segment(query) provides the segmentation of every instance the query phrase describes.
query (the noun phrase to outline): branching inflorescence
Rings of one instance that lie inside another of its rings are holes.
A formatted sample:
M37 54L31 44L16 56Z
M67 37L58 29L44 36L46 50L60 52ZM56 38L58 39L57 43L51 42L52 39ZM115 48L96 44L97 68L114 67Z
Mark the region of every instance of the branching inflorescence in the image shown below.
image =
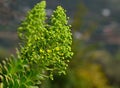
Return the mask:
M46 3L47 2L43 1L39 3L33 8L33 9L29 11L25 19L21 24L21 25L18 29L18 34L21 41L20 46L20 47L17 51L17 55L16 57L12 56L10 58L3 61L0 66L0 74L1 84L1 88L34 88L38 87L41 83L45 78L49 78L53 79L53 74L54 72L60 74L62 73L65 74L65 71L68 65L68 63L73 54L71 50L72 38L71 36L70 25L68 25L68 18L66 17L65 10L60 6L58 6L54 12L49 20L49 22L46 22L47 18L46 17L46 10L45 12Z

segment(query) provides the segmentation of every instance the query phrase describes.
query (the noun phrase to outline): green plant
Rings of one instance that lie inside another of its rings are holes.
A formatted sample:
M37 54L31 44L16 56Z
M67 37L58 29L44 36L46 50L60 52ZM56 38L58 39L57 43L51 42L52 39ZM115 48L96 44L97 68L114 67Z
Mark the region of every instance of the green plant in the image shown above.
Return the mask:
M29 11L25 19L22 23L20 27L18 29L19 38L21 39L20 47L17 51L17 55L16 57L12 56L10 58L3 61L0 66L0 72L1 88L38 88L43 80L45 80L45 78L49 78L53 79L53 74L54 72L60 74L65 74L65 71L68 63L70 59L73 54L71 50L72 39L70 30L70 26L68 24L68 18L66 17L65 10L60 6L59 5L55 11L54 11L52 16L51 17L47 23L46 20L46 13L45 11L46 3L44 0L36 5L35 6L31 11Z

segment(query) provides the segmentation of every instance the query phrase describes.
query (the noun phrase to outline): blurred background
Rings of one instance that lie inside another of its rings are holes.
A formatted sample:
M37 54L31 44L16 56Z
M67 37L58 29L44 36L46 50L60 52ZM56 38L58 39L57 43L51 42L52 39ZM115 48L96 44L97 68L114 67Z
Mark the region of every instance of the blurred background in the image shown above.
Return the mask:
M69 64L69 68L67 70L67 75L64 75L60 76L55 74L54 78L55 78L53 81L49 80L45 80L45 81L42 86L42 88L120 88L120 0L46 0L47 2L47 9L46 7L47 16L51 16L52 12L56 7L56 6L61 5L65 8L67 12L67 16L69 16L70 17L69 22L72 26L71 30L73 34L73 42L72 49L74 53L74 55ZM22 20L24 19L27 12L29 10L38 2L42 1L40 0L0 0L0 61L8 57L12 54L15 54L19 41L17 35L17 28Z

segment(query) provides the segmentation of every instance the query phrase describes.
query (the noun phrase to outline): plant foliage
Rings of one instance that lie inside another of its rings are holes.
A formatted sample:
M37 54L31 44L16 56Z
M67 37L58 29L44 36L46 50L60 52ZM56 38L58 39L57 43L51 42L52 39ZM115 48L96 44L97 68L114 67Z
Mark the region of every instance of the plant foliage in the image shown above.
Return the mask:
M46 7L46 3L47 2L43 1L39 3L38 3L33 9L29 11L25 19L21 24L21 25L18 29L18 33L19 37L21 40L20 47L17 51L17 55L16 57L12 56L9 58L3 61L0 66L0 72L1 88L38 88L38 87L45 78L49 78L53 79L53 73L55 72L59 74L63 73L64 74L67 67L67 63L68 63L73 53L72 53L71 49L72 39L70 29L70 25L68 25L68 19L65 13L65 10L60 6L58 6L49 20L50 21L47 21L45 7Z

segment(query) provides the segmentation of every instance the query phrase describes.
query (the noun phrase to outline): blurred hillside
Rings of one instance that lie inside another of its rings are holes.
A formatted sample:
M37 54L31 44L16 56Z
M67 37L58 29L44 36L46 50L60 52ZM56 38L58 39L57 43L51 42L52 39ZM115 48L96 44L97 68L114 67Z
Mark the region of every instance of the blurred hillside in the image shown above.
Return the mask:
M49 85L49 87L42 85L46 88L120 88L120 69L119 71L120 63L120 11L120 0L46 0L47 2L47 6L46 10L48 18L51 15L53 10L55 9L57 5L61 5L66 9L67 13L67 14L70 18L69 22L72 26L73 40L73 50L75 54L69 66L70 66L68 70L68 76L62 76L64 77L60 80L64 80L63 82L59 80L59 76L56 76L55 81L47 81L47 85ZM22 20L23 20L26 14L36 3L40 1L41 0L23 0L25 1L19 0L0 0L0 60L4 59L6 57L10 56L10 54L15 54L15 49L18 45L17 28ZM63 84L60 86L59 82ZM69 82L64 82L67 80Z

